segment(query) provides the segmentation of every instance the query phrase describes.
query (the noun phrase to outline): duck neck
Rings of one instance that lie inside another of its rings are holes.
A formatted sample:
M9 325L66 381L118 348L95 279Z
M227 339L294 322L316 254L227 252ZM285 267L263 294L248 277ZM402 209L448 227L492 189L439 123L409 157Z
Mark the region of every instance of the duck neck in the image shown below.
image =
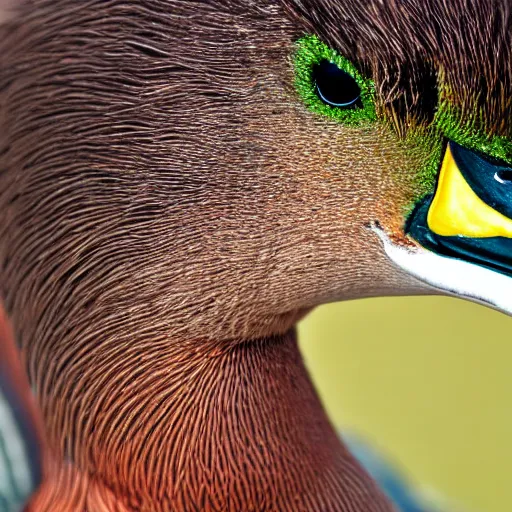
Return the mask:
M264 511L270 510L391 511L390 507L371 480L342 445L325 414L303 364L297 344L295 329L283 335L247 342L232 343L222 348L212 346L198 351L192 343L189 352L181 346L180 357L161 350L146 350L131 359L131 368L119 368L108 377L109 369L105 366L91 384L95 389L88 395L88 416L78 414L83 420L75 428L75 435L88 439L87 443L74 443L76 466L93 470L95 477L117 496L124 496L136 510L209 510ZM110 361L110 368L116 368L116 361Z

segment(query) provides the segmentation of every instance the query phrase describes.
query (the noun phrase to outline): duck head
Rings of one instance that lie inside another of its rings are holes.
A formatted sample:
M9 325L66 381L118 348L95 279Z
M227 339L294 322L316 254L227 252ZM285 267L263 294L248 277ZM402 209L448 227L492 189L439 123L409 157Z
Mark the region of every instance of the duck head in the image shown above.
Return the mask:
M508 2L413 0L407 2L282 0L197 2L149 0L76 3L72 0L36 0L20 4L0 33L0 288L41 407L51 449L107 482L109 489L136 489L138 497L160 495L162 485L140 492L136 478L110 469L119 458L141 461L141 473L152 458L134 440L141 431L162 441L165 414L147 413L154 403L178 403L172 389L193 400L205 398L200 390L222 378L233 384L232 391L257 387L240 369L250 362L248 376L257 375L268 365L274 372L253 400L271 403L285 353L259 359L260 340L286 336L298 320L318 304L356 297L392 294L449 293L480 300L510 312L510 251L512 196L510 191L512 66L511 17ZM296 450L308 464L305 439L317 434L314 415L292 416L314 402L308 390L291 400L298 388L289 382L288 395L266 412L286 411L268 426L295 433ZM318 467L328 467L332 436ZM189 380L204 380L193 397ZM86 451L79 442L86 438L96 452ZM360 510L384 510L385 505L365 505ZM211 436L209 431L194 434L194 442ZM183 454L165 456L183 466ZM351 461L344 471L359 473ZM294 355L288 365L300 365Z
M55 302L56 315L66 315L68 295L84 301L76 315L94 315L101 296L113 306L129 306L132 326L148 315L171 322L176 335L250 338L286 330L299 316L320 303L361 296L425 292L433 284L437 290L480 298L507 309L502 292L508 286L511 197L510 91L511 87L509 13L505 4L428 2L385 7L373 2L263 2L246 11L235 2L221 2L213 8L142 1L129 8L113 3L95 23L102 32L93 37L86 21L73 23L64 35L68 4L63 0L59 17L43 1L36 2L26 26L35 28L29 38L18 28L4 37L2 139L4 261L7 303L32 303L23 290L29 283L40 300ZM456 280L468 271L483 279L466 288ZM213 20L205 26L194 24L196 14ZM57 37L46 37L52 25ZM99 276L109 276L109 287Z

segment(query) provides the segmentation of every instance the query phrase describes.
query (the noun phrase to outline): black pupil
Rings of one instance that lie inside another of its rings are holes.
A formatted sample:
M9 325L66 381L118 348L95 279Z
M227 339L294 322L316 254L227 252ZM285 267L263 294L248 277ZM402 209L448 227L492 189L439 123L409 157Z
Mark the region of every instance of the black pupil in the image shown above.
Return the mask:
M325 103L332 106L349 108L358 106L361 92L360 87L352 76L346 72L340 69L337 65L326 60L323 60L313 68L313 76L315 81L317 92L321 100Z

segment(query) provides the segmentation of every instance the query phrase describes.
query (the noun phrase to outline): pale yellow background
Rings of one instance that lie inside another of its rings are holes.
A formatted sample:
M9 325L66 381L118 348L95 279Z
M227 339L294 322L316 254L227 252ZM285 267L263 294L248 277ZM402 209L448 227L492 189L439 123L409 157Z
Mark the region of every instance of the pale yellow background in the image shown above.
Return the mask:
M512 512L512 401L512 319L502 314L462 300L434 297L409 297L362 300L329 305L317 309L300 324L299 331L303 352L318 389L335 425L361 433L408 471L413 480L434 488L470 512Z

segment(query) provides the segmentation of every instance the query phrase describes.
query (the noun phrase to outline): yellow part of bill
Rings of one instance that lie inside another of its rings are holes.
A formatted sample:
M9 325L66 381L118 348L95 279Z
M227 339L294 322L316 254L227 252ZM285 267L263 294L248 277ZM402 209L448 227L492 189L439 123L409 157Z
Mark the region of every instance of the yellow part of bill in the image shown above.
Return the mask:
M442 236L464 236L474 238L494 237L498 236L512 238L512 220L494 209L481 200L465 180L454 159L448 144L441 168L436 192L428 213L427 219L428 227L436 234Z

